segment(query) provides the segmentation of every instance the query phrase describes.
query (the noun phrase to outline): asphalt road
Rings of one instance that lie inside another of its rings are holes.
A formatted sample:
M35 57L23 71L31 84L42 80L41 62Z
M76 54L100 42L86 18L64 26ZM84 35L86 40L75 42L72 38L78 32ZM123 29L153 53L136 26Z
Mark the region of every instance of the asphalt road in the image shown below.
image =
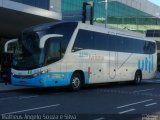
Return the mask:
M72 92L65 88L60 88L34 89L17 91L4 93L0 93L0 111L1 119L16 119L20 117L27 119L55 119L68 120L72 119L72 120L76 119L91 120L107 120L118 119L116 120L123 119L129 120L132 118L133 120L138 119L143 120L142 118L148 117L157 118L154 120L160 120L160 80L150 80L148 81L143 81L142 85L136 86L128 84L130 83L114 84L110 84L94 86L86 87L78 92ZM13 116L18 115L20 116Z

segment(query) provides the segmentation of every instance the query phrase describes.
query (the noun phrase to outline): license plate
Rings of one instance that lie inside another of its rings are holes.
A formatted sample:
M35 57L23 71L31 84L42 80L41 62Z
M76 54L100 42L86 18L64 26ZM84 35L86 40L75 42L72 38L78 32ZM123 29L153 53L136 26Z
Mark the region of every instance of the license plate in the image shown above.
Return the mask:
M22 85L26 84L26 82L24 81L20 81L21 86Z

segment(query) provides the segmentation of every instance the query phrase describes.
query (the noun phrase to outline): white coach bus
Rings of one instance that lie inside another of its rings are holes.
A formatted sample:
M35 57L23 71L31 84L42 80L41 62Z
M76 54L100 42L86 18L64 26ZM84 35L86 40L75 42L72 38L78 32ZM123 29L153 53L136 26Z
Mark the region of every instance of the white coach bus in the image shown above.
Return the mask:
M153 79L156 73L157 59L157 54L156 45L155 41L148 40L143 37L138 37L134 36L134 32L130 34L121 31L108 28L103 28L91 25L84 24L79 22L62 22L60 23L53 23L41 25L29 28L23 31L18 39L12 40L11 39L10 43L18 40L16 49L14 51L14 56L12 68L12 85L44 87L69 86L74 90L79 90L83 85L99 83L115 82L124 81L132 81L136 84L140 84L142 79Z

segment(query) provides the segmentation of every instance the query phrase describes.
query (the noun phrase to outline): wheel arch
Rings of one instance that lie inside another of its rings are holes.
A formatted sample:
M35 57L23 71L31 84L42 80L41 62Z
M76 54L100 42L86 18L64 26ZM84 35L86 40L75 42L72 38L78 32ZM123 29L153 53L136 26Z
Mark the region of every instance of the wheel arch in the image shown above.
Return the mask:
M134 76L134 80L133 81L134 85L138 85L141 84L142 78L142 70L138 69L137 69ZM140 79L139 80L139 78L140 78Z
M80 75L82 80L82 85L86 84L85 83L85 75L83 71L81 70L75 70L72 74L72 76L76 73Z
M142 70L141 69L137 69L135 73L136 75L136 73L140 73L142 78Z

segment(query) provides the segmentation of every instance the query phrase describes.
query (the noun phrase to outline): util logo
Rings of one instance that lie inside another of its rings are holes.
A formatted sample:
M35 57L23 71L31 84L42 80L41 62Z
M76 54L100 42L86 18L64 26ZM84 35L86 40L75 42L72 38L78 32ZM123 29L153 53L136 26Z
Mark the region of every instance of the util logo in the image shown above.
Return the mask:
M138 60L138 69L141 69L142 71L146 71L150 72L153 71L154 65L154 59L153 55L149 55L149 57L144 57L146 58L142 60Z

